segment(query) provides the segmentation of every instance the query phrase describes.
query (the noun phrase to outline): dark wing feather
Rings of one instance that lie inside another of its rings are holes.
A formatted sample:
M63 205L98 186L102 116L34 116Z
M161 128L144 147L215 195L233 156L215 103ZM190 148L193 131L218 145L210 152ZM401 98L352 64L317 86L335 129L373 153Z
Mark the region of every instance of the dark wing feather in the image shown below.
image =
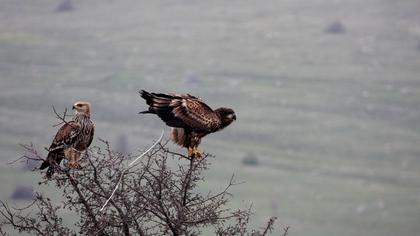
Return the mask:
M207 105L198 98L188 94L176 95L172 95L157 93L151 93L141 90L141 95L149 106L149 110L140 113L150 113L157 114L168 126L189 129L198 131L209 132L220 125L220 120L216 113Z
M49 166L53 163L59 164L64 157L64 148L71 146L74 142L77 136L80 132L80 127L76 122L70 121L62 126L58 131L52 142L50 146L48 155L47 160L42 163L40 169L44 169ZM49 169L47 175L52 175L53 169Z
M150 93L146 91L142 90L140 93L142 98L144 98L149 106L149 109L139 113L148 113L157 114L168 126L175 127L184 127L185 125L181 120L175 117L174 113L172 113L173 108L170 107L171 101L183 99L181 97L173 95L162 94L154 93Z
M62 149L69 146L73 144L77 136L79 135L80 131L80 125L73 121L70 121L63 125L58 131L50 146L49 150L50 152L58 149Z
M92 124L92 128L90 134L89 140L87 144L87 146L88 148L91 144L93 140L94 134L95 126L96 125Z
M173 108L173 112L177 118L181 119L185 123L189 125L193 130L210 132L212 130L216 129L216 127L220 125L220 119L209 106L197 99L187 99L183 98L181 103Z

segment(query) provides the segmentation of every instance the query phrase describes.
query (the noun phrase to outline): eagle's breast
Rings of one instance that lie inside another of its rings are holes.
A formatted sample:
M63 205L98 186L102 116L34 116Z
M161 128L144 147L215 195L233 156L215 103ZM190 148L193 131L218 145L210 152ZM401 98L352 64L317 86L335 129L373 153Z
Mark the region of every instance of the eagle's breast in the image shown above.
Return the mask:
M79 151L83 151L88 148L89 145L92 139L92 132L94 128L94 124L93 123L88 116L84 115L79 115L75 117L75 121L80 125L80 129L79 134L73 145L73 148L77 149Z

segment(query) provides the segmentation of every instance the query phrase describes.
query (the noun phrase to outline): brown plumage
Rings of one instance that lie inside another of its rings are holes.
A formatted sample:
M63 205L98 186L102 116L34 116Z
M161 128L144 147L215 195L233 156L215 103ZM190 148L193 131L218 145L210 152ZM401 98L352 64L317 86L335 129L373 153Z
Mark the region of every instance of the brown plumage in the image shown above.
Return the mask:
M72 120L66 123L59 129L50 146L48 155L46 161L43 162L40 168L41 170L49 167L46 174L49 179L54 172L57 164L58 166L64 157L69 161L69 167L74 168L81 168L79 161L81 155L90 145L93 139L94 133L94 124L90 119L91 106L88 102L80 101L74 104L73 109L75 110L75 114Z
M171 132L171 139L177 144L187 148L188 148L188 157L201 157L201 153L197 148L200 143L202 138L208 134L218 131L226 127L236 120L236 116L233 110L229 108L220 108L213 110L200 99L189 94L172 94L150 93L141 89L140 94L149 106L148 110L139 113L150 113L158 115L168 126L172 127Z

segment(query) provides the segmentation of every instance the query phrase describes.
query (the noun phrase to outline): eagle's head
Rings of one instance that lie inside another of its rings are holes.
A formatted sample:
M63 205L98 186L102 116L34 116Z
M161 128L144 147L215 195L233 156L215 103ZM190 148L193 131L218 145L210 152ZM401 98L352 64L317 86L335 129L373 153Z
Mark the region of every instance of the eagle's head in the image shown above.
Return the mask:
M220 128L224 128L231 124L232 122L236 120L236 115L234 111L230 108L219 108L214 111L219 115L222 123L222 127Z
M89 116L90 116L91 106L89 102L83 101L78 101L76 102L75 102L72 108L75 112L77 114L81 114L79 113L85 114Z

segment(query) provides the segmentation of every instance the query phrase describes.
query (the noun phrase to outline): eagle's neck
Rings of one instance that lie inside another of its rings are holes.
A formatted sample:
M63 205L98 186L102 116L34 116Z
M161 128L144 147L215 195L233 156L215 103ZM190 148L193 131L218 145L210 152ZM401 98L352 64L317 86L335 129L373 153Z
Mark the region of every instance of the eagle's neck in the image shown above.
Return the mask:
M73 118L74 121L78 123L84 123L89 120L90 120L90 115L85 113L77 113Z

